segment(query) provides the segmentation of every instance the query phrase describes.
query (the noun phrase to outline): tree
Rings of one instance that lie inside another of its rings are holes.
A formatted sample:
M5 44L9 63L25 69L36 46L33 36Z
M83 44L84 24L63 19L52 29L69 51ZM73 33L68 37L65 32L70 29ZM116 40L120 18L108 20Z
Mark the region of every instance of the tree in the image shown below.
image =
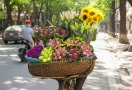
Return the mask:
M119 39L119 43L125 44L129 44L129 41L127 37L126 24L126 1L128 0L120 0L120 30Z
M4 2L6 6L6 9L7 9L6 13L7 13L7 27L9 24L10 23L11 25L13 24L12 17L11 17L11 11L12 11L12 8L10 4L10 2L11 0L4 0ZM9 21L11 21L9 22Z
M31 1L27 0L29 1L25 0L11 0L10 4L14 10L15 9L18 13L18 18L17 23L19 26L20 22L20 15L23 10L27 8L27 10L30 10L30 6L31 6L29 2Z
M112 15L110 12L109 17L108 30L108 34L113 37L115 37L115 0L112 0L111 5L110 3L110 8L112 11Z

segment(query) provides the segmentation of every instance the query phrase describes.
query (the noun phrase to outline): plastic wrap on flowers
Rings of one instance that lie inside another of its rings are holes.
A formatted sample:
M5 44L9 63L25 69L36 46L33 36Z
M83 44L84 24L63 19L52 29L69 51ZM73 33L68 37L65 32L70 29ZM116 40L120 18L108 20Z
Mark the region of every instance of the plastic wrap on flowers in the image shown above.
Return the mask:
M60 35L57 33L55 33L55 37L58 38L63 39L67 37L67 35L63 36L65 35Z
M54 35L52 34L47 34L43 36L40 36L36 34L34 35L39 39L43 41L43 45L45 46L48 40L53 38Z
M78 30L79 31L73 30L72 31L72 35L77 36L79 36L83 38L87 43L90 43L92 40L94 32L94 30L90 30L86 32L83 33L83 34Z
M55 27L54 30L55 31L54 36L56 38L64 39L68 36L69 32L67 28L65 27L58 27L60 28Z
M25 55L25 59L29 62L32 63L36 63L41 61L39 59L26 56Z

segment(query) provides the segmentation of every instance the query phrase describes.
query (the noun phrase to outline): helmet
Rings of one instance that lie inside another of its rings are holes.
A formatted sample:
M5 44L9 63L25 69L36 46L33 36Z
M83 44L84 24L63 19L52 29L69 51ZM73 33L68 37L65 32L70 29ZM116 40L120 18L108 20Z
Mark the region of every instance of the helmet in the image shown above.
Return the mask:
M30 20L26 20L25 23L26 24L31 24L31 21Z

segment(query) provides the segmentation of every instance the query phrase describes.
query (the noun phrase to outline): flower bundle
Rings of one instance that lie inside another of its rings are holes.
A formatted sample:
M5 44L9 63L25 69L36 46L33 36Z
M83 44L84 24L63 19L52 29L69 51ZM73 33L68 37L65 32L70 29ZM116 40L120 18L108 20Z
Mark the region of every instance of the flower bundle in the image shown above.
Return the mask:
M46 45L46 44L49 39L53 39L55 37L62 38L66 38L66 37L68 34L67 30L65 29L67 28L58 27L54 26L50 26L44 29L39 28L37 32L34 33L37 38L43 41L43 44Z
M34 47L29 50L28 49L27 55L28 57L37 58L38 58L43 48L43 46L42 45L38 45Z
M104 16L102 12L100 12L102 11L97 8L91 7L83 7L80 14L80 19L85 22L88 23L98 23L100 20L104 18Z
M95 56L93 48L89 43L85 42L83 38L79 37L71 37L69 38L65 41L65 42L67 46L68 52L67 53L67 57L69 62L75 62L81 60L88 60L86 59L90 60L94 60L98 58Z
M47 41L47 45L50 46L55 49L58 45L62 44L62 40L58 39L60 38L56 38L54 39L50 39L48 43Z
M69 11L65 12L67 11L61 13L60 16L60 20L61 18L62 25L66 25L70 31L69 30L71 37L72 35L77 36L79 36L83 38L84 38L85 41L89 43L93 40L93 41L97 40L95 38L97 34L97 31L95 27L96 27L97 23L101 21L102 19L103 21L104 16L102 12L102 11L97 8L86 6L88 7L83 7L80 12L80 13L77 11ZM92 39L93 38L95 39Z
M51 62L54 61L58 61L65 60L69 62L76 62L80 60L93 60L97 59L94 53L93 48L92 46L83 40L83 38L77 37L72 37L68 38L68 39L64 41L61 39L56 38L48 40L50 41L48 43L47 41L47 46L43 48L43 50L41 52L40 56L38 57L42 62L46 64Z
M81 11L69 11L67 12L65 11L61 13L60 14L61 25L53 25L45 30L46 31L42 30L42 29L37 32L36 36L39 36L42 41L43 39L43 43L44 47L40 45L36 46L28 51L27 54L28 57L38 58L40 61L46 64L51 62L54 61L61 61L63 60L71 62L77 62L80 60L93 60L97 59L96 55L94 54L94 50L90 43L91 40L95 41L96 40L97 30L95 30L95 28L96 24L104 18L104 16L102 12L98 9L93 7L83 7ZM50 33L52 37L49 37Z
M60 13L60 18L62 21L66 21L74 19L74 18L79 16L79 12L73 11L62 11L64 12Z

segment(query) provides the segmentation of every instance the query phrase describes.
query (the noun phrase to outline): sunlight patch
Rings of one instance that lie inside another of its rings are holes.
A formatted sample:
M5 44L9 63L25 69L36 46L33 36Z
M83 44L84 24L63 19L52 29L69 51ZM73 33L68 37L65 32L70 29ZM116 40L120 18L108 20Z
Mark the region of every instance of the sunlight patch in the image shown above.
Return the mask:
M9 55L0 55L0 56L4 57Z
M21 83L30 83L28 81L24 80L14 80L14 82Z
M25 79L22 77L13 77L16 79Z
M16 54L11 54L13 55L8 55L11 56L19 56Z
M26 89L22 89L14 87L13 87L9 90L28 90Z
M0 50L5 50L14 49L16 48L0 48Z
M11 81L5 81L4 84L11 84L13 82Z

